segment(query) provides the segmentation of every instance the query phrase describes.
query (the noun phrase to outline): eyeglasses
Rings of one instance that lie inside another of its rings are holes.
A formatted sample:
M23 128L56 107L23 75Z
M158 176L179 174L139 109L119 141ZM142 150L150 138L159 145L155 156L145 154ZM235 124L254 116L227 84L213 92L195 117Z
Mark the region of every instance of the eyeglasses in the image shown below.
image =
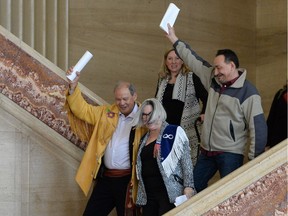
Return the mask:
M148 113L142 113L142 117L145 117L143 116L149 117L152 112L152 111Z

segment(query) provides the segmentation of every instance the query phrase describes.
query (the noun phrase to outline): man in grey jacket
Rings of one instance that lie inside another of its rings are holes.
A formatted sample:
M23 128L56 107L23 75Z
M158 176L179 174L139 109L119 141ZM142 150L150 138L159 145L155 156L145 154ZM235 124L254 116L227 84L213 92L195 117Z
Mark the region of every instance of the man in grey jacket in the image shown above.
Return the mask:
M267 138L267 127L261 103L261 98L257 90L246 78L246 70L239 68L239 61L237 56L233 51L228 49L218 50L212 66L195 53L186 43L178 39L173 28L168 23L168 28L169 32L166 36L172 43L179 56L192 70L199 78L209 93L204 122L202 127L201 142L201 151L198 160L194 169L194 182L197 193L208 187L208 182L214 175L219 170L221 178L243 165L243 162L246 144L250 135L250 146L248 156L249 160L253 159L264 151Z

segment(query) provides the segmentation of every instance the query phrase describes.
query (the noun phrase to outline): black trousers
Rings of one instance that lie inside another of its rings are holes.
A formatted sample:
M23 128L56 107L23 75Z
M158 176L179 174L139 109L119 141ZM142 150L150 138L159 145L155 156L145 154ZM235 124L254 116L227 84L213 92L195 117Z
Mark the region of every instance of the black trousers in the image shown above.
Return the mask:
M127 186L131 179L131 175L121 177L108 177L104 176L100 178L97 178L97 182L90 197L85 210L83 214L85 216L107 216L111 212L114 207L116 207L117 215L120 216L124 216L125 212L125 202Z
M147 194L147 203L146 205L142 207L142 215L145 216L160 216L166 213L172 209L175 208L175 205L171 203L170 203L166 189L164 190L166 191L159 192L159 191L154 193L154 192Z

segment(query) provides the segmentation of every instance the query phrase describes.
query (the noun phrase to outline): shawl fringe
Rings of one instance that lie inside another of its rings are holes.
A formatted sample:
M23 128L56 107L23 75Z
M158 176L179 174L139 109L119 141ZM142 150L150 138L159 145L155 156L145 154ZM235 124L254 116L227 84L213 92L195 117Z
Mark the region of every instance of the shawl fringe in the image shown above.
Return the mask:
M184 150L184 146L181 139L182 134L177 134L182 132L181 131L181 130L176 129L177 132L174 134L175 138L174 143L170 143L171 146L172 144L172 148L169 154L161 163L165 172L166 176L169 178L170 176L175 170L183 154Z

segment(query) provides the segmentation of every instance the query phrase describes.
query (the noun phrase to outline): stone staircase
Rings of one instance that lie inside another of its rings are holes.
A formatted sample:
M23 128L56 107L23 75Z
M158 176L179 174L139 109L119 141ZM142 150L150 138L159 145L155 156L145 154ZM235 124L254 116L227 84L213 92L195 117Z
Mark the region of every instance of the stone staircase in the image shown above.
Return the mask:
M80 215L85 206L86 200L74 180L74 176L87 144L81 141L70 129L66 114L63 108L65 101L65 93L68 84L64 72L48 60L0 26L0 132L3 136L9 132L10 138L0 142L0 154L1 158L8 156L8 163L2 162L2 167L7 168L0 174L8 176L6 180L0 183L0 211L12 215ZM209 187L186 202L171 211L165 215L252 215L287 215L287 175L288 171L287 156L287 139L276 146ZM84 98L90 103L97 105L107 103L80 83ZM8 153L1 146L5 146ZM73 206L73 211L69 210ZM36 154L33 150L37 149Z

